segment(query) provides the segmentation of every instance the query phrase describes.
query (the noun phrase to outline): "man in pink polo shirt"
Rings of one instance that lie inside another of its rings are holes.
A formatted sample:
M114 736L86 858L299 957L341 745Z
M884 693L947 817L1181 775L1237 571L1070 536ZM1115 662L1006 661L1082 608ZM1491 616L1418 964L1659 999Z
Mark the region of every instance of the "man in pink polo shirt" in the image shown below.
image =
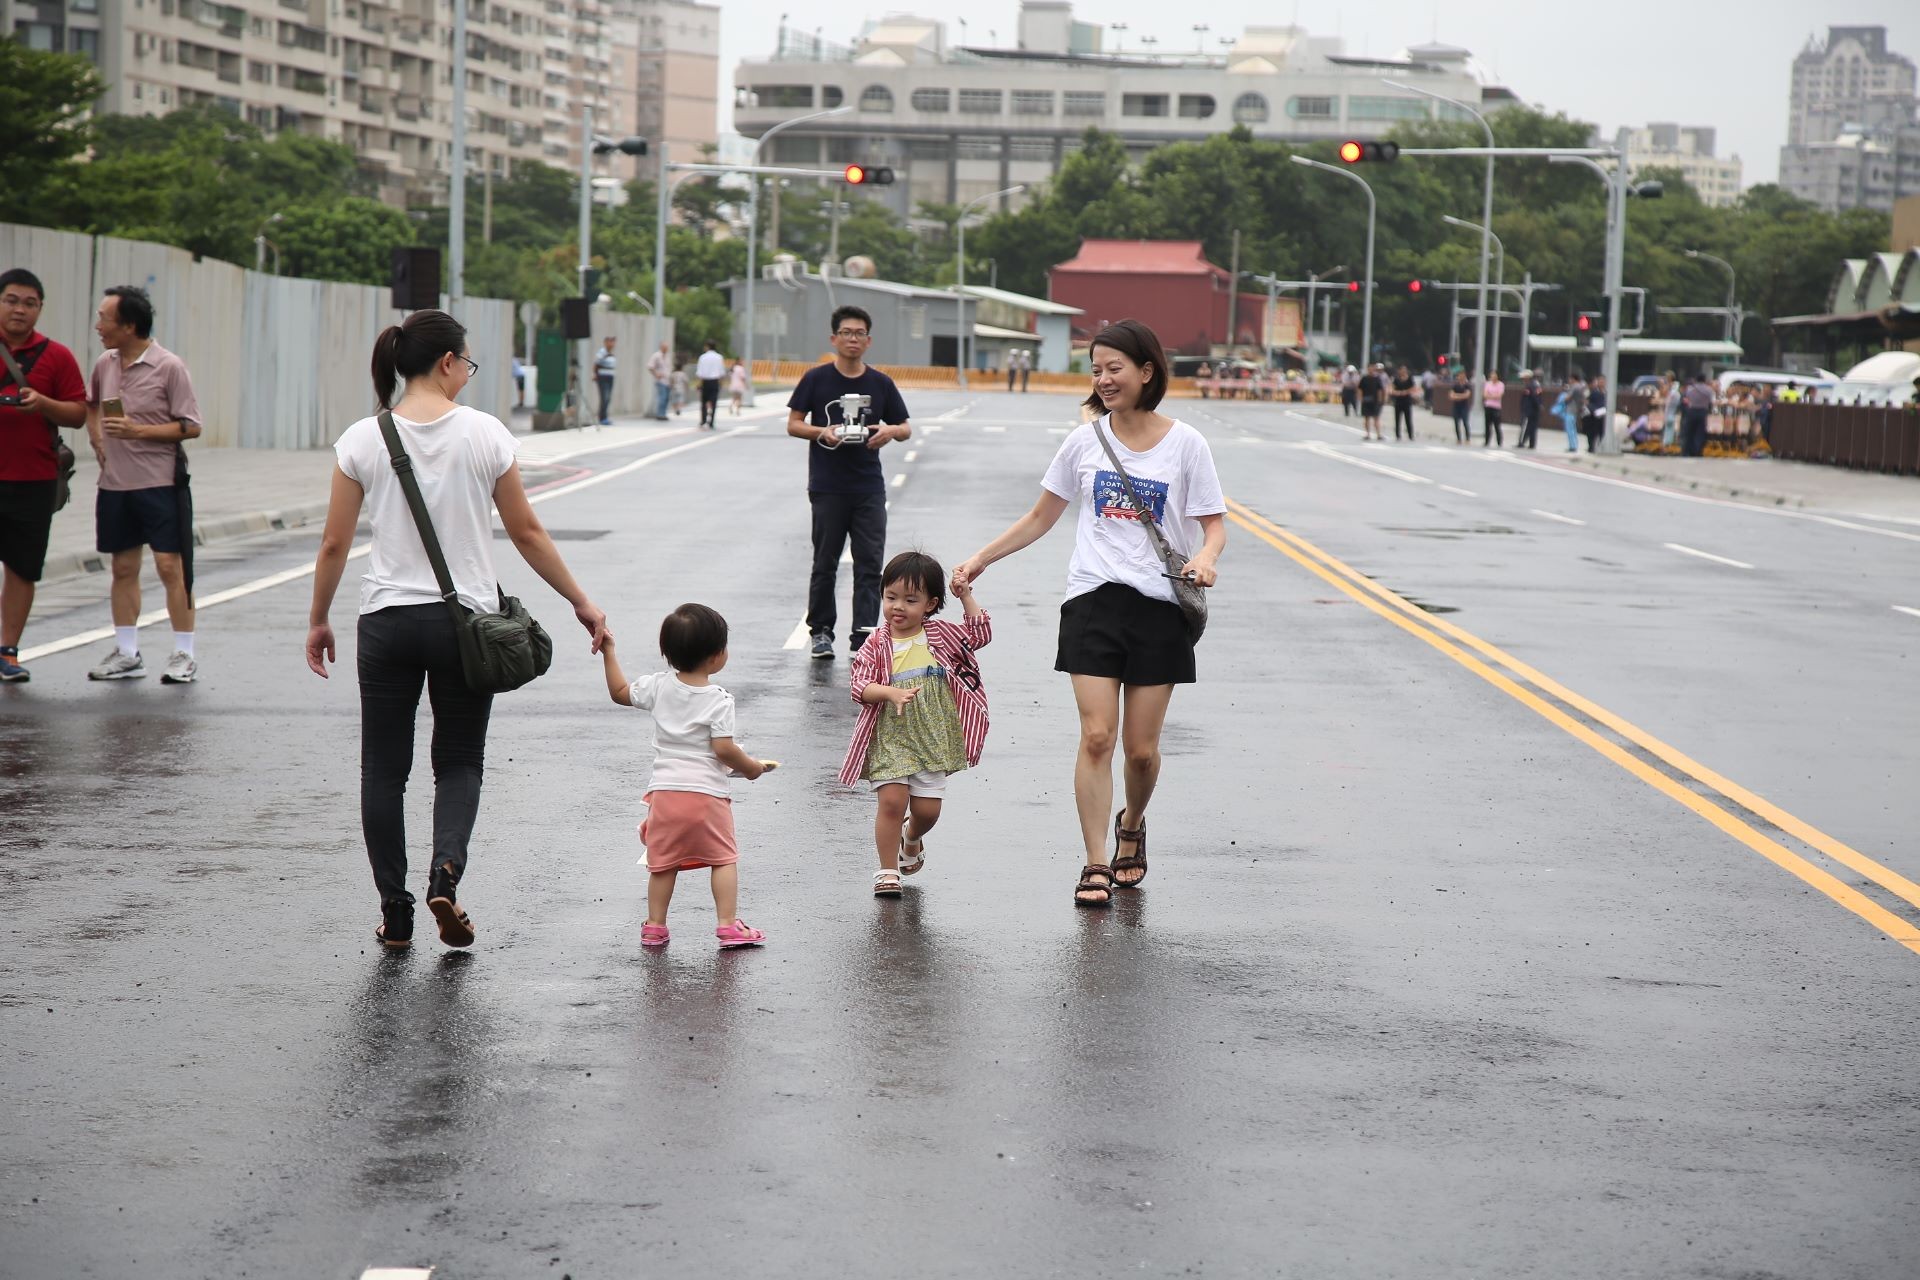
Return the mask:
M88 389L88 432L101 469L96 507L97 548L112 562L111 607L116 639L115 649L87 673L92 680L136 679L147 674L138 643L143 548L151 547L174 632L173 651L162 674L162 683L187 683L196 679L191 561L193 532L183 442L201 435L200 414L188 371L181 359L152 340L153 308L146 291L127 285L105 290L95 328L105 350L93 367Z

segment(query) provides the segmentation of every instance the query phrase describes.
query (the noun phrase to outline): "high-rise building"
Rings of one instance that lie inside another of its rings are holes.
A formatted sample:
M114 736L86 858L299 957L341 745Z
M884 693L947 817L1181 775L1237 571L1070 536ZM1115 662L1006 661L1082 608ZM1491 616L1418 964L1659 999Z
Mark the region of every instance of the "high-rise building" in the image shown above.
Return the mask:
M1628 132L1627 161L1630 171L1636 174L1649 169L1677 169L1705 204L1724 207L1737 202L1741 188L1742 164L1738 156L1723 159L1715 156L1715 131L1712 127L1682 126L1671 123L1654 123Z
M855 161L890 165L899 181L881 192L903 213L922 201L964 203L1020 183L1037 184L1051 178L1090 126L1117 133L1137 155L1169 142L1204 139L1242 125L1261 138L1304 140L1373 135L1408 119L1465 118L1458 110L1381 82L1395 77L1480 108L1513 102L1513 94L1487 81L1467 50L1440 44L1414 46L1389 59L1345 54L1341 41L1292 27L1250 27L1236 37L1210 38L1202 26L1191 49L1160 47L1144 39L1107 48L1102 27L1075 21L1065 0L1024 0L1014 45L968 43L964 19L961 46L949 45L943 21L896 15L869 26L854 45L841 47L782 26L774 53L735 69L735 128L751 138L788 119L844 105L852 111L782 131L762 155L770 163L830 168Z
M1890 210L1897 199L1920 191L1920 76L1912 60L1888 50L1885 27L1831 27L1824 42L1812 40L1793 61L1788 141L1780 153L1780 184L1788 191L1834 211L1857 207Z

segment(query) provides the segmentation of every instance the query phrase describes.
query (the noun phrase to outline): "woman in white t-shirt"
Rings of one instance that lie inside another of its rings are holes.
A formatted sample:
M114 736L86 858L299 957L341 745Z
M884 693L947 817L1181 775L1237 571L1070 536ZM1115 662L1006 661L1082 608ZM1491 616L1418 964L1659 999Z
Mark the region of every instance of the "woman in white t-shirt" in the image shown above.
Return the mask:
M1030 511L953 572L956 595L995 562L1040 539L1075 500L1080 504L1055 668L1071 675L1082 730L1075 770L1075 795L1087 858L1074 892L1076 906L1107 906L1114 888L1137 887L1147 874L1146 813L1160 770L1159 739L1174 686L1195 681L1194 649L1166 571L1099 436L1104 429L1142 502L1148 505L1177 554L1186 557L1182 572L1205 588L1214 586L1225 537L1223 492L1206 441L1194 427L1156 412L1168 385L1168 364L1156 335L1138 320L1124 320L1101 331L1090 348L1094 389L1085 406L1098 417L1069 434L1042 480L1043 493ZM1113 820L1114 853L1109 864L1106 816L1113 803L1112 756L1117 741L1124 747L1125 805Z
M306 654L309 669L326 678L336 647L328 616L364 506L373 530L368 570L362 580L356 655L362 712L361 811L364 836L382 906L381 942L392 949L411 945L414 899L408 890L403 798L412 761L416 711L424 683L435 715L431 755L435 777L432 853L427 899L444 944L467 947L475 939L472 922L455 898L478 808L491 695L472 692L465 682L454 625L394 470L376 415L356 422L338 439L329 510L317 559ZM501 604L492 558L492 512L496 508L515 547L535 572L572 604L597 653L608 636L605 617L576 583L528 501L514 454L515 440L496 417L455 402L477 367L468 357L465 328L444 312L424 309L377 338L371 366L379 407L390 408L446 560L460 606L472 612L497 612Z

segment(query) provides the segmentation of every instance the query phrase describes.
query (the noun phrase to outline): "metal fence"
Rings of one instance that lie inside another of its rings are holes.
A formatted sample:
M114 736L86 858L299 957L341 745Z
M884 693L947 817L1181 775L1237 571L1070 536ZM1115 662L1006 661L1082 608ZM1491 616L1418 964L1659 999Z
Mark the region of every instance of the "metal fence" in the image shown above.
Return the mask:
M137 284L153 295L156 340L187 362L204 418L202 441L209 446L296 449L325 447L374 408L369 367L374 338L407 313L390 307L386 288L273 276L191 254L171 246L0 222L0 269L23 265L37 274L48 290L40 330L72 348L85 371L100 351L91 326L100 291L118 284ZM468 298L459 317L469 330L469 354L481 368L462 397L464 402L505 419L515 401L511 375L513 305L506 301Z
M1773 453L1779 458L1902 475L1920 475L1920 411L1912 407L1837 405L1814 403L1781 403L1774 406L1768 440Z

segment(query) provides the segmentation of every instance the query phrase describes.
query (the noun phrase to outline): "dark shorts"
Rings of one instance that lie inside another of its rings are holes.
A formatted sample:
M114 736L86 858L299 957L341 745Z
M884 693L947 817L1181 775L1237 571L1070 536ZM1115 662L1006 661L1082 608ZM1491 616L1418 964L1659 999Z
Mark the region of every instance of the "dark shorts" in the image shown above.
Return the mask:
M1361 399L1361 413L1363 417L1378 417L1381 410L1381 402L1377 399Z
M1193 683L1196 679L1194 647L1188 636L1186 622L1177 604L1147 597L1128 586L1109 582L1091 592L1074 597L1062 605L1056 671L1117 679L1123 684L1148 686Z
M179 491L170 485L136 490L98 490L96 502L97 550L105 555L146 546L157 552L178 554L184 549L179 514Z
M44 572L57 481L0 481L0 562L22 579L36 583Z

